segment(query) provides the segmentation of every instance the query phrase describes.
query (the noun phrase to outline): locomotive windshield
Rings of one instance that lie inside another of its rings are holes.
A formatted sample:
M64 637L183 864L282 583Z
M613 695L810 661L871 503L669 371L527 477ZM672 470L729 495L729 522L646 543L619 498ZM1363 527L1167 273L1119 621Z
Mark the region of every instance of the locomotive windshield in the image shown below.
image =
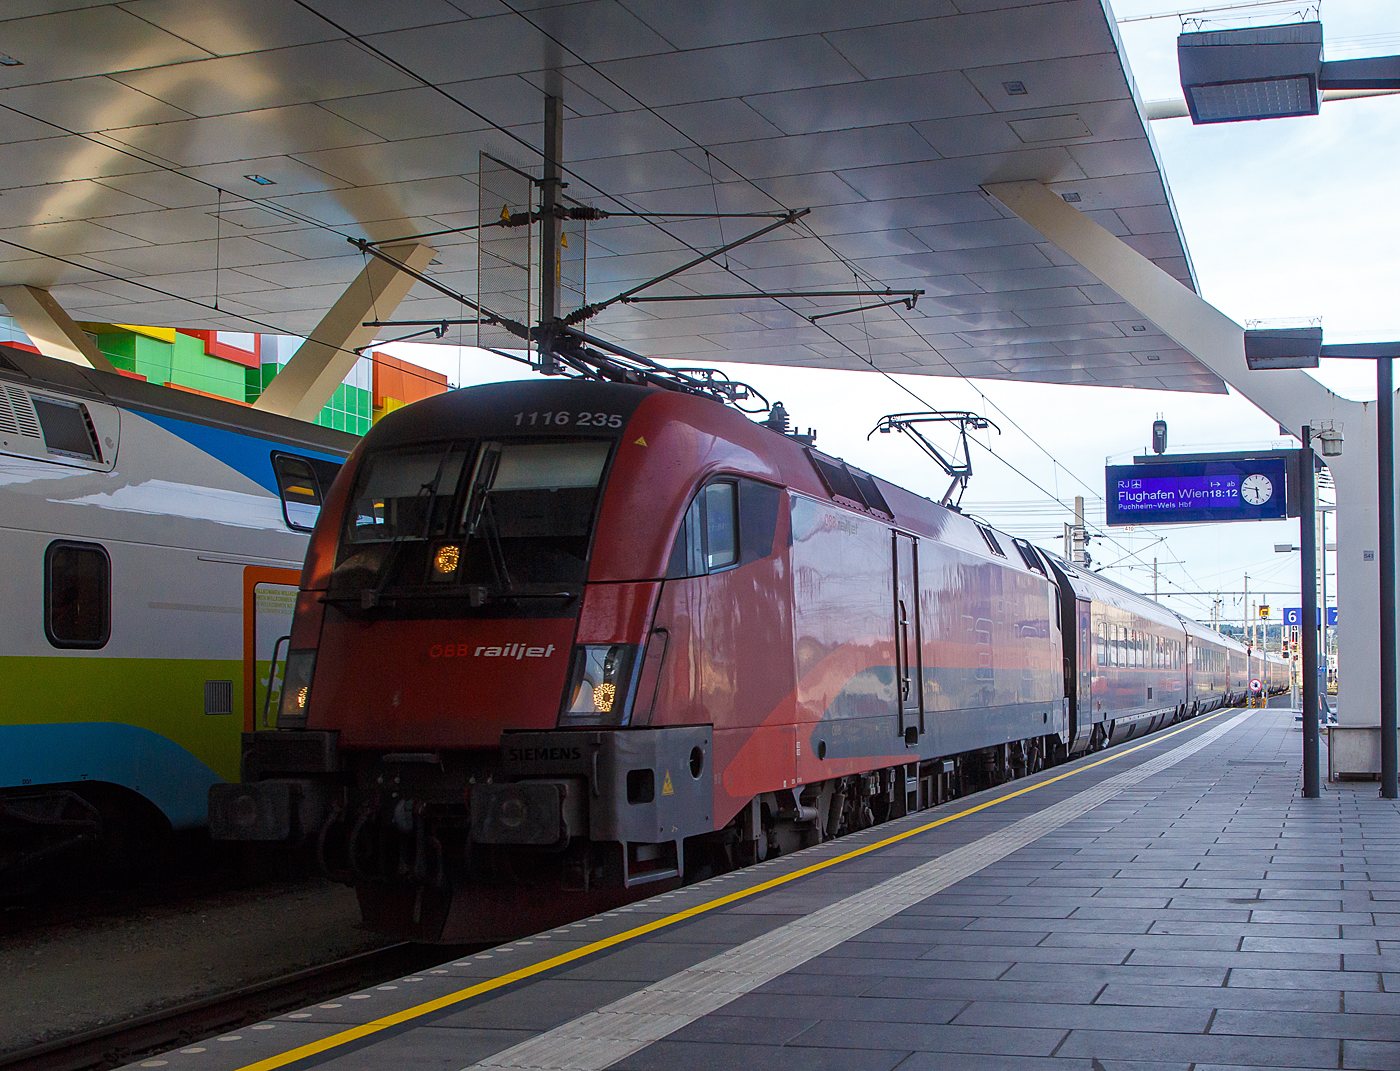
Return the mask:
M414 590L445 596L468 587L494 595L528 594L542 586L574 587L586 580L588 548L601 484L611 444L605 441L555 442L490 441L432 445L384 451L367 458L358 475L347 514L333 585L338 595L363 590Z

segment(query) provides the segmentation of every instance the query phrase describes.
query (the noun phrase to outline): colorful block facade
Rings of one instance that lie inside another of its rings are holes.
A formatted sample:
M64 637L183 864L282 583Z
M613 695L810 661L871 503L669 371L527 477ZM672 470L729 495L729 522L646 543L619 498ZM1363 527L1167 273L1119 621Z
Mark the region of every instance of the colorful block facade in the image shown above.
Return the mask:
M95 323L83 323L82 327L119 370L154 383L252 405L303 342L295 337ZM411 402L449 390L446 376L379 352L361 357L315 420L320 425L360 436L381 416ZM10 317L0 316L0 340L33 348Z

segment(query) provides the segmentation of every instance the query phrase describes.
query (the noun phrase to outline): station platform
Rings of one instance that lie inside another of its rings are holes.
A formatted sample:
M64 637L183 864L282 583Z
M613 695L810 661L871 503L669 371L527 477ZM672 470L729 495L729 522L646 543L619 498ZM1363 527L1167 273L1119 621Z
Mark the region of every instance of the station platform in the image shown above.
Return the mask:
M229 1071L501 1068L792 1071L867 1071L945 1069L1201 1071L1243 1067L1400 1068L1400 808L1367 783L1326 784L1320 801L1300 798L1300 734L1287 707L1222 711L1054 770L818 846L140 1062L172 1071Z

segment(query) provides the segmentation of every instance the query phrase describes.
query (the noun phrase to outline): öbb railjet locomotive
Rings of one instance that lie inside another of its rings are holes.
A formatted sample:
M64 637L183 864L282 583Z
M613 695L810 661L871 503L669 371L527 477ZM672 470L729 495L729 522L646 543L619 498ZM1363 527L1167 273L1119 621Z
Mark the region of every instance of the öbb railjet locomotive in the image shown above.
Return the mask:
M329 491L309 547L292 628L277 730L245 738L244 783L211 790L214 835L240 839L305 838L330 872L355 886L368 924L417 940L486 941L531 931L936 804L1242 697L1262 665L1241 647L1103 579L754 422L709 398L642 386L578 380L485 385L426 400L382 420L363 440Z

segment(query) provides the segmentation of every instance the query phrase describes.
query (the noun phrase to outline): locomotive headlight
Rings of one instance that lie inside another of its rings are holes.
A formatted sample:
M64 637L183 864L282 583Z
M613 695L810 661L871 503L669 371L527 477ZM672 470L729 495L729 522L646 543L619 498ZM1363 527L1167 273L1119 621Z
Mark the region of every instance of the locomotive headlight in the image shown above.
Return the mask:
M638 646L629 644L583 645L574 647L569 682L566 688L560 725L625 725L630 715L630 702L638 661Z
M604 682L594 686L592 696L594 707L601 713L610 713L616 696L616 686L612 683Z
M460 559L460 547L455 544L444 544L438 548L433 560L434 580L446 580L456 573Z
M277 723L278 728L305 728L309 704L309 693L316 657L316 649L289 650L284 668Z

